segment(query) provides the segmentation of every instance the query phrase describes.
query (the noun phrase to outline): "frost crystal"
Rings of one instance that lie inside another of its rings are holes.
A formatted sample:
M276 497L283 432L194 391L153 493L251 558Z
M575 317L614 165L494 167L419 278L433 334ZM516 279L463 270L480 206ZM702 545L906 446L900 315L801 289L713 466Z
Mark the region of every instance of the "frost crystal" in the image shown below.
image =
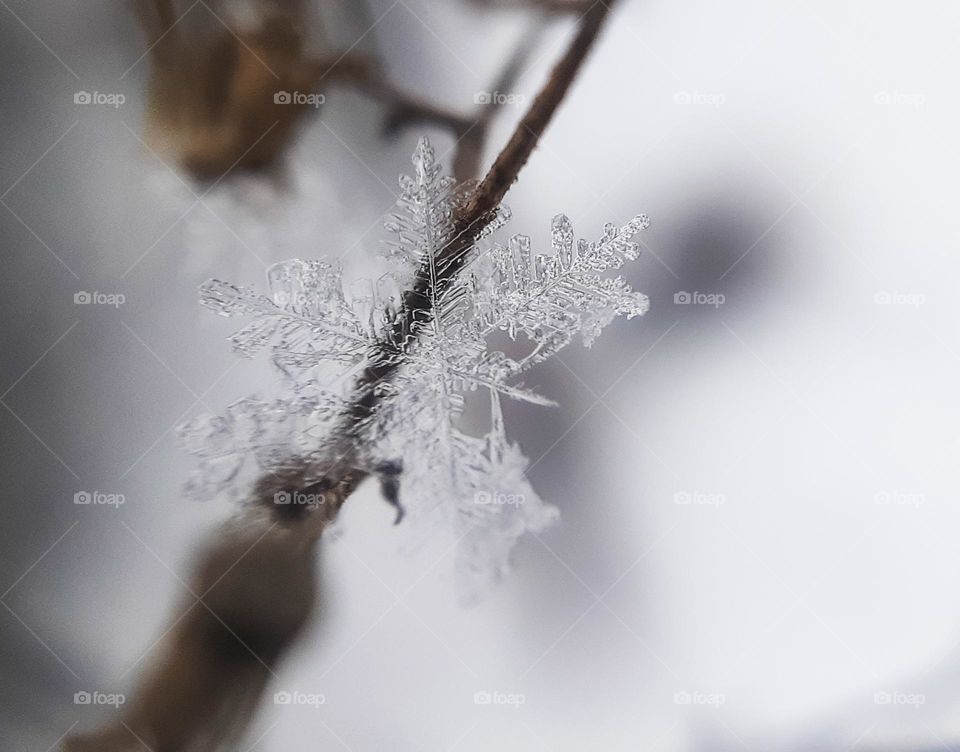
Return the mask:
M642 214L620 228L608 224L598 242L575 241L570 219L560 214L553 219L551 253L533 254L529 237L516 235L506 244L483 248L476 242L458 256L451 254L457 211L469 196L470 186L455 188L452 179L442 177L431 146L422 138L413 156L415 175L402 177L397 211L385 224L394 237L385 254L401 268L376 283L345 286L339 266L324 260L292 260L272 266L268 272L269 296L212 279L201 286L201 302L223 316L245 316L251 322L231 337L235 351L247 358L269 348L273 363L284 375L281 395L271 401L244 400L230 407L224 417L203 416L180 429L188 450L202 459L187 488L201 499L226 492L243 497L260 474L326 456L342 447L343 438L332 434L362 390L375 390L375 406L352 433L352 462L370 470L387 465L401 468L401 503L415 521L439 521L457 539L460 593L470 599L507 569L511 547L524 532L540 530L556 516L555 510L537 497L524 475L528 462L517 445L507 442L501 411L502 397L552 405L519 381L524 372L558 352L579 335L586 346L619 314L629 318L647 311L647 297L632 291L623 278L602 276L640 255L633 237L649 224ZM482 438L467 434L461 426L465 397L474 392L489 395L490 426ZM390 365L390 378L372 386L354 384L360 366L372 362ZM513 359L490 345L494 336L525 343L525 355ZM510 214L502 207L483 235L502 227Z

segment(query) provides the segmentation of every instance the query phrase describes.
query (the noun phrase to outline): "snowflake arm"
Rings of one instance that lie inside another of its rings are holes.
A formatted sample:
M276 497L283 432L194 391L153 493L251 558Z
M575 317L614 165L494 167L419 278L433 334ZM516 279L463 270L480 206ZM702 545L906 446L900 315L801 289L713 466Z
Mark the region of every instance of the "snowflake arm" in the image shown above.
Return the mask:
M397 210L385 223L394 238L385 252L406 276L406 292L398 294L394 277L382 278L374 291L347 294L338 264L322 260L289 260L268 269L269 296L213 279L201 287L202 304L219 314L253 319L231 338L235 351L248 358L266 349L285 377L277 386L281 394L270 400L244 400L229 407L224 417L202 416L181 429L181 439L201 463L187 487L192 496L207 497L226 492L245 499L263 473L289 475L288 470L330 467L326 460L349 453L351 466L379 475L378 468L391 467L390 487L414 521L438 520L459 542L457 574L468 600L507 569L511 549L524 532L541 530L557 513L537 497L526 478L528 462L518 446L507 441L500 404L503 397L544 405L553 403L517 381L518 375L556 353L579 336L588 347L607 324L620 315L630 318L646 312L649 301L619 277L604 276L640 255L634 236L649 224L642 214L621 227L608 224L597 242L575 241L571 221L561 214L553 219L551 253L534 254L528 237L516 234L506 245L485 249L475 242L465 244L458 218L470 195L470 186L455 188L451 179L442 177L432 147L422 138L413 156L414 175L402 178ZM489 394L490 428L482 437L465 434L460 421L467 395ZM518 361L491 347L489 340L500 332L531 341L531 351ZM363 362L362 377L345 389L321 387L328 368L343 374ZM503 225L510 213L500 207L481 237Z
M283 370L290 368L301 369L317 365L324 361L354 364L363 359L375 338L376 322L365 320L345 298L340 267L320 260L308 261L293 260L272 265L268 270L268 280L272 294L269 298L249 288L236 286L217 280L209 280L201 286L201 303L222 316L248 316L254 320L230 337L235 350L244 357L252 357L265 347L271 344L275 363Z
M634 261L639 255L639 246L632 238L650 224L646 215L639 215L622 227L608 224L601 239L593 244L582 239L574 246L572 225L566 215L556 215L552 227L552 254L532 256L529 237L514 235L507 247L497 246L492 251L485 279L473 275L478 325L485 337L497 330L506 331L513 339L522 332L535 344L534 350L514 367L517 373L550 357L571 342L578 333L589 348L604 327L620 314L630 318L645 313L650 303L644 294L633 292L621 277L607 278L598 273L618 269L627 261Z

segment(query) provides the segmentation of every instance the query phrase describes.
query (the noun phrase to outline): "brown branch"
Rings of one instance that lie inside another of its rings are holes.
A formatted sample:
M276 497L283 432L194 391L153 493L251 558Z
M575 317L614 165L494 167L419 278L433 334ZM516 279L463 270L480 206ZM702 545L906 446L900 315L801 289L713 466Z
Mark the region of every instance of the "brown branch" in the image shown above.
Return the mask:
M579 29L563 57L555 66L548 81L514 131L512 136L475 192L461 219L462 224L466 227L472 226L497 207L525 164L571 85L584 60L592 47L615 0L597 0L582 16Z
M173 0L137 0L134 7L148 40L151 71L146 140L157 153L168 153L196 178L203 180L217 179L232 169L267 169L276 164L287 151L310 108L304 104L278 102L274 97L280 92L313 92L322 84L349 86L387 105L386 132L395 132L404 125L427 123L451 130L457 142L452 172L460 182L477 177L489 124L500 107L498 102L487 103L476 113L458 113L402 91L388 80L373 58L353 53L327 57L308 54L303 38L304 12L299 3L267 4L255 29L226 30L217 25L188 29L186 22L178 23ZM503 92L511 88L534 44L534 34L525 34L492 89Z
M517 177L570 87L580 67L596 39L613 2L594 4L583 17L578 32L562 58L556 65L545 85L515 129L513 135L454 222L453 240L441 252L436 262L436 289L432 289L431 265L423 264L416 274L413 288L403 295L404 313L394 326L391 341L403 341L408 333L415 333L422 322L429 320L431 299L442 294L460 271L474 242L491 221L504 196ZM350 420L360 424L371 415L379 401L374 386L390 379L402 364L394 351L386 348L375 354L359 379L360 395L350 410Z
M470 127L470 120L467 115L458 113L402 91L378 73L364 79L352 82L361 93L365 94L383 104L387 109L383 132L393 134L402 127L425 123L448 129L457 137Z
M388 107L383 130L388 134L394 134L402 128L423 124L429 124L450 130L456 140L453 163L453 176L460 183L477 178L490 124L504 105L501 98L482 103L474 113L458 113L402 91L386 79L380 71L369 65L354 75L339 75L338 82L351 84L361 92L374 98ZM503 93L512 91L543 29L542 19L538 19L531 29L522 35L488 93Z
M462 268L474 243L495 216L495 212L532 152L573 82L587 55L595 42L615 0L593 4L581 19L579 29L563 56L554 67L547 81L515 129L512 136L472 195L465 207L454 219L454 232L451 242L439 253L433 274L429 264L422 265L416 273L413 287L403 294L403 313L394 324L387 342L404 342L410 335L414 336L431 317L431 300L444 292ZM343 416L335 434L342 437L345 448L339 465L349 477L350 488L340 498L345 501L356 486L366 477L366 473L353 466L353 448L361 442L363 430L379 405L381 393L377 386L390 381L404 361L392 344L382 344L370 357L357 382L357 397ZM309 461L304 461L300 485L278 484L276 478L269 476L262 478L257 499L269 503L276 492L311 492L333 480L330 476L336 467L314 468Z
M320 511L304 521L269 522L266 510L259 510L259 520L239 519L219 528L206 542L187 585L189 594L180 605L177 620L150 651L154 653L131 702L123 706L111 723L92 733L67 737L62 752L130 752L147 749L156 752L239 749L240 740L281 658L303 629L316 605L316 542L328 518Z
M397 352L376 351L358 382L359 397L342 418L347 456L335 466L318 467L305 458L284 473L264 476L257 485L253 510L243 519L228 526L207 543L189 588L194 600L166 637L133 699L110 726L91 734L71 736L63 743L65 752L118 752L145 747L161 752L184 752L189 749L222 749L242 734L264 692L273 669L299 635L316 600L312 551L318 537L367 474L351 467L350 448L362 438L362 426L379 404L375 385L392 377L399 366ZM557 109L594 42L614 0L595 4L584 16L577 35L462 212L454 220L455 235L438 259L441 271L432 290L428 269L420 268L413 288L404 295L405 309L395 333L415 332L431 316L430 300L454 280L475 241L491 219ZM309 504L275 504L278 492L293 495ZM392 494L396 487L387 473L386 490Z
M460 183L479 176L480 165L490 126L495 116L504 106L504 99L491 99L491 101L482 105L481 113L469 128L459 137L453 164L453 175ZM540 19L537 19L532 30L522 35L512 55L506 63L488 95L508 94L512 92L520 75L525 68L528 58L535 48L544 27Z

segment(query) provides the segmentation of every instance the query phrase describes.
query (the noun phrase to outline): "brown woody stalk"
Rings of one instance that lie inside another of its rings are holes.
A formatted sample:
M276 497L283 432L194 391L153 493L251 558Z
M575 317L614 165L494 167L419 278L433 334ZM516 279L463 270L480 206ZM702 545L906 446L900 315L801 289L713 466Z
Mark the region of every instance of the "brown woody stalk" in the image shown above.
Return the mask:
M540 92L516 127L511 138L475 190L461 212L455 217L453 238L435 261L436 289L432 289L430 265L424 264L417 270L412 288L403 294L404 314L394 326L394 339L400 342L406 333L416 331L431 315L431 301L441 295L458 274L468 256L467 252L494 217L503 198L519 174L566 94L597 37L614 1L599 0L582 15L577 33ZM373 353L358 382L358 396L345 417L343 433L357 441L356 428L372 415L379 402L377 385L390 380L402 364L391 347L386 346ZM263 487L273 493L278 490L272 478L264 478ZM364 477L363 473L351 469L351 483L358 484Z
M278 662L300 633L316 602L313 548L322 532L367 473L351 468L348 455L340 468L318 468L306 459L280 476L264 476L257 489L257 499L268 503L255 506L250 516L224 527L207 546L188 585L192 600L161 641L157 656L132 699L115 722L92 734L68 737L63 748L68 752L123 752L147 748L153 752L209 752L232 749L248 725ZM413 288L405 293L405 313L397 331L413 332L431 315L430 301L455 279L469 250L486 227L562 101L599 32L614 0L600 0L583 14L577 34L504 148L455 220L456 233L441 254L436 289L431 289L429 269L420 268ZM391 379L400 365L395 353L374 352L359 381L359 396L342 418L347 444L363 439L357 428L379 405L375 385ZM275 506L274 494L282 491L321 495L322 503L310 509ZM292 514L276 515L277 509L288 509Z

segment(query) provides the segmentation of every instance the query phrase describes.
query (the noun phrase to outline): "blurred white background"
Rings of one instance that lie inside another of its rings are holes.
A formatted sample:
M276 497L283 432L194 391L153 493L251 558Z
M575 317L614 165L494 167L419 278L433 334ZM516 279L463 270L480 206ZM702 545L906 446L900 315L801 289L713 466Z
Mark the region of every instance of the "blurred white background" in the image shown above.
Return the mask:
M960 237L955 220L960 9L955 3L691 2L624 0L514 190L512 230L546 240L551 216L564 210L586 238L643 210L654 220L629 280L653 299L646 318L614 324L590 351L572 348L529 380L562 405L555 410L509 405L507 427L533 461L531 481L562 513L560 524L519 547L514 573L475 609L457 607L443 548L404 557L389 508L368 488L345 507L342 538L323 545L324 605L315 626L283 664L275 688L325 694L322 708L266 706L245 749L635 750L951 749L960 744L960 631L957 469L960 351L955 293ZM351 276L371 271L397 174L407 169L418 131L383 140L378 107L352 93L333 91L290 155L286 193L240 174L226 179L200 202L140 144L146 65L131 66L146 48L130 16L114 3L1 1L0 6L0 227L8 265L0 283L3 502L0 528L3 748L44 752L70 728L91 728L103 714L72 702L78 689L128 692L184 591L178 581L200 536L231 510L184 500L178 491L191 466L170 429L192 415L264 388L270 377L262 364L238 363L225 339L235 326L199 308L195 289L207 276L259 285L265 265L296 255L340 255ZM375 0L367 12L378 24L362 40L380 51L398 84L455 108L470 108L528 23L529 13L419 0ZM574 27L571 19L552 22L516 92L532 96ZM120 509L74 506L73 495L86 489L126 495ZM118 109L74 105L77 90L124 93ZM488 161L508 136L521 109L508 107L490 135ZM73 305L80 290L124 294L120 308ZM520 707L474 704L482 690L524 695ZM360 17L334 35L343 49L365 31ZM447 134L429 131L442 154L453 143Z

